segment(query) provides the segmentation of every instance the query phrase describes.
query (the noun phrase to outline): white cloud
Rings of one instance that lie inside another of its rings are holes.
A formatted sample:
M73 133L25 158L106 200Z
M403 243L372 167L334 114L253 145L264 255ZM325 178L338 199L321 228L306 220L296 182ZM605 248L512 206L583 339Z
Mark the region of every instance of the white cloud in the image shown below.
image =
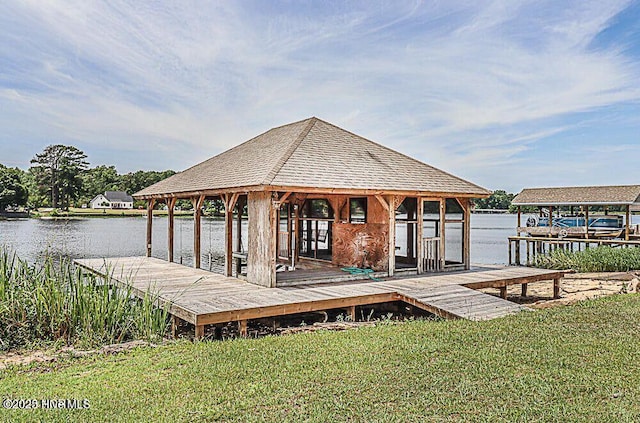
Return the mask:
M97 150L113 150L113 162L120 160L115 151L129 150L131 160L149 150L163 151L158 160L174 159L157 167L183 168L272 127L315 115L463 176L479 178L493 186L501 182L499 172L510 165L527 166L522 159L540 140L557 137L581 124L581 113L640 101L638 60L616 49L603 50L593 46L597 36L628 3L624 2L550 2L528 1L455 3L445 2L280 3L272 2L169 2L149 4L117 0L109 2L88 1L6 2L0 5L0 25L7 29L0 36L0 105L15 120L30 121L29 138L42 140L43 147L53 138L81 143ZM15 123L7 133L16 136L28 125Z

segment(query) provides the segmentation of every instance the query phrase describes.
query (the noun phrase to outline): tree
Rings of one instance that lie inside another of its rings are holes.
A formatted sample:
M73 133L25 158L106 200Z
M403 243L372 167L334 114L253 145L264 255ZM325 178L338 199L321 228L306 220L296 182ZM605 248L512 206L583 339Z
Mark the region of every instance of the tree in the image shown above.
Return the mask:
M0 211L4 210L9 206L23 206L27 204L28 196L28 191L22 180L22 171L16 168L8 168L0 164Z
M30 172L34 175L37 184L41 193L47 193L51 199L51 207L57 208L60 204L67 209L71 200L77 198L81 194L82 186L82 180L81 176L86 170L89 164L84 160L88 157L82 151L73 146L57 145L50 145L44 149L42 153L36 155L30 162L35 165L30 168Z
M83 185L83 194L88 202L97 195L109 191L117 191L121 190L120 185L120 176L117 172L115 166L100 165L87 171L82 175Z
M120 189L130 194L133 194L143 189L171 176L177 172L172 170L160 171L144 171L141 170L128 173L120 176Z
M509 193L503 190L495 190L489 197L485 199L478 199L474 200L476 208L481 209L495 209L506 210L510 208L511 202L516 195Z

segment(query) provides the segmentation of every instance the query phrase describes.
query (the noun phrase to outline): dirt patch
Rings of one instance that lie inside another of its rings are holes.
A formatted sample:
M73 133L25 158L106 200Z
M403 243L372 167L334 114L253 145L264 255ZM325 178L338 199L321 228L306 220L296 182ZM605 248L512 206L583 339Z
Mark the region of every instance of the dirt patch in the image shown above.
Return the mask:
M115 354L131 350L135 348L147 346L156 346L145 341L138 340L124 343L108 345L98 349L92 350L79 350L72 347L65 347L57 351L50 352L48 351L18 352L11 352L0 354L0 370L16 365L26 365L34 363L51 363L63 359L73 357L81 357L96 354Z
M560 299L553 299L553 281L548 281L529 283L526 297L521 297L521 285L513 285L508 288L507 295L509 300L540 309L572 304L579 301L593 299L611 295L640 292L640 275L636 272L612 272L608 273L586 273L568 274L561 281ZM489 288L481 290L498 296L498 290Z

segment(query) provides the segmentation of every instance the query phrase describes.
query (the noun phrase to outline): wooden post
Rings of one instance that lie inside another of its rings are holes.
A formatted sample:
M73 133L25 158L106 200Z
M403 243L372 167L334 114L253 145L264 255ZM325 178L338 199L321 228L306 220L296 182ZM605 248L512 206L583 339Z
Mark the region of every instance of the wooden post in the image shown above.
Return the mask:
M584 212L585 218L585 239L589 239L589 207L587 204L585 207L585 214ZM588 248L588 244L586 243L585 242L586 248Z
M439 225L440 249L440 269L442 272L445 268L446 263L445 236L446 236L445 231L446 207L446 199L441 197L440 202L440 217Z
M386 200L388 207L389 236L388 243L389 254L388 259L388 276L392 277L394 275L395 267L395 213L396 209L395 198L394 196L387 196Z
M519 237L520 232L521 222L521 206L518 206L517 209L517 229L516 233Z
M177 316L173 315L171 317L171 323L172 321L171 327L172 338L176 338L178 328L180 319Z
M174 210L177 199L175 197L167 199L168 217L168 261L173 263L174 259Z
M527 295L527 289L528 285L527 283L523 283L522 285L521 283L521 295L522 297L526 297Z
M625 228L625 240L627 241L629 240L630 226L630 205L627 205L626 208Z
M553 206L549 206L549 216L548 220L549 230L549 235L547 236L551 237L552 236L553 218Z
M226 193L223 199L225 206L225 276L232 276L233 260L233 245L232 241L233 231L233 211L239 195L237 193L231 194ZM240 239L239 235L237 239ZM239 213L241 216L241 211Z
M242 216L244 208L246 202L243 197L238 197L236 204L237 208L236 229L236 246L235 248L237 252L242 252ZM241 275L242 269L242 259L238 258L236 265L236 275Z
M504 299L507 299L507 286L505 285L506 286L502 286L498 289L500 289L500 297Z
M192 202L194 209L194 267L199 269L201 264L201 208L203 204L205 196L201 196L192 198Z
M465 271L470 269L470 262L471 230L471 224L470 220L471 212L471 204L469 199L465 200L461 200L463 205L464 214L463 233L463 259Z
M246 338L248 336L247 321L248 320L240 320L238 323L240 337Z
M275 267L276 263L275 238L277 229L274 225L275 220L274 216L275 212L275 208L272 201L271 192L262 191L248 192L248 208L249 216L247 272L247 280L252 283L268 287L276 287L276 276Z
M418 197L417 202L417 255L417 273L420 274L424 273L424 240L423 242L424 234L424 224L423 220L424 210L424 201L422 197Z
M301 242L300 243L301 237L300 225L299 214L299 208L298 204L292 203L293 210L293 214L294 234L293 239L296 241L292 247L293 251L292 252L292 259L294 267L297 265L299 258L299 254Z
M416 220L416 209L407 207L406 242L406 249L407 259L410 261L416 257L415 250L415 241L413 227L413 223L409 223ZM410 200L407 204L410 204Z
M202 339L204 336L204 325L197 325L196 323L195 328L195 339L198 340Z
M147 205L147 228L146 239L146 253L147 257L152 257L152 234L153 214L153 210L155 203L155 199L149 199Z
M356 310L356 306L349 306L347 310L349 316L351 320L351 322L356 322L357 318Z
M561 279L557 278L552 282L554 283L553 290L553 298L555 299L560 298L560 280Z

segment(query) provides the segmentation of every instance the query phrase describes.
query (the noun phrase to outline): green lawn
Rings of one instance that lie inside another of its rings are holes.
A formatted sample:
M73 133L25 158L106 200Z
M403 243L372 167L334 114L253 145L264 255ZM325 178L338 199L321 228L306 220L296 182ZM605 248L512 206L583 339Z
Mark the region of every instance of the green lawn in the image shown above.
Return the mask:
M50 365L11 369L0 374L0 398L89 398L90 409L69 411L44 410L28 411L2 410L0 416L6 421L35 420L58 421L304 421L543 421L640 421L640 295L625 295L582 303L574 306L538 311L482 323L462 321L413 321L341 332L321 332L259 339L201 343L179 342L162 347L141 349L121 355L91 357Z

